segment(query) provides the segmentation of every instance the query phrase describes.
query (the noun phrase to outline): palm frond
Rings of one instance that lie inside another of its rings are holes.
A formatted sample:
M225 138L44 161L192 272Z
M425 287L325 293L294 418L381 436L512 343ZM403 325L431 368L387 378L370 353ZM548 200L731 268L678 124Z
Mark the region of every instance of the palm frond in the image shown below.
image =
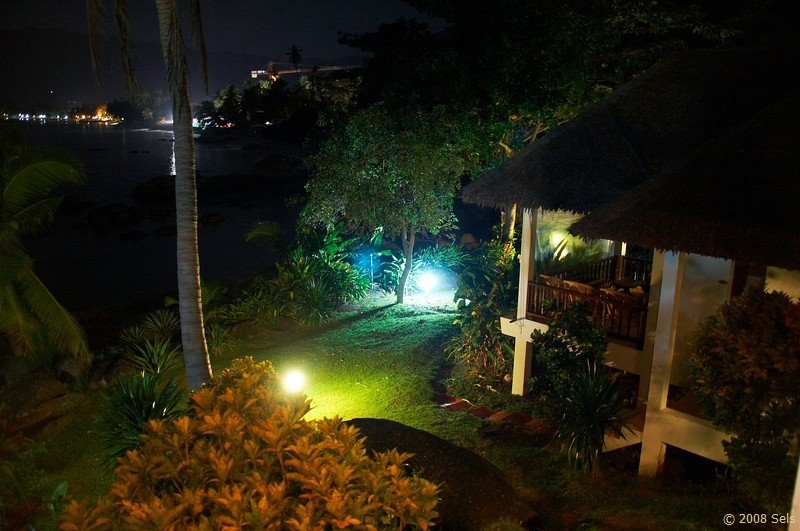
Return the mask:
M13 243L7 244L0 235L0 289L7 285L10 285L14 280L19 272L26 268L32 267L32 259L20 248L16 247ZM0 302L0 311L2 311L2 305Z
M83 182L83 167L75 157L67 152L62 150L34 146L19 148L7 161L2 173L2 200L1 204L3 216L7 219L21 210L46 197L59 185L68 184L77 184Z
M281 226L278 223L270 221L262 221L254 223L245 235L245 240L248 244L254 241L265 241L276 246L280 241L282 234Z
M61 203L62 198L58 197L49 198L43 199L26 207L14 214L10 221L17 224L19 234L29 234L36 233L52 221Z
M90 54L92 61L92 68L95 80L99 84L101 80L100 71L100 50L102 42L102 38L101 31L104 8L102 0L86 0L88 29Z
M66 309L58 303L52 294L35 274L31 268L26 268L18 274L15 284L18 288L22 299L30 310L32 314L36 316L43 326L48 342L61 351L65 351L81 359L88 359L89 353L84 332L78 323Z
M114 15L118 38L120 45L123 70L125 78L126 86L132 94L137 95L141 92L141 88L135 75L132 58L132 51L130 34L131 28L131 20L128 5L126 0L117 0L115 4Z
M200 64L202 77L206 93L208 93L208 59L205 42L200 4L199 0L190 0L189 5L190 19L193 41L199 50L201 62Z
M39 328L35 319L20 301L12 283L6 283L0 290L0 337L5 337L15 354L22 356L32 355L35 350L37 333Z

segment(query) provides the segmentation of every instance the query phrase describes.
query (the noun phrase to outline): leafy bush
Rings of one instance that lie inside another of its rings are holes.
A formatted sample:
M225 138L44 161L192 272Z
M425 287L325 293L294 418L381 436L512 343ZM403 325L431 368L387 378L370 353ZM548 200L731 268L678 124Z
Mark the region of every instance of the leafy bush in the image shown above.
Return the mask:
M185 390L174 377L164 378L157 374L145 372L141 374L127 373L118 376L104 393L105 405L103 411L96 421L110 460L124 455L127 451L142 445L141 435L145 425L150 421L156 419L174 419L185 413Z
M609 374L608 369L595 363L590 363L571 375L571 383L562 399L556 404L550 404L551 419L556 427L556 436L564 442L566 452L570 460L592 471L595 478L600 476L600 463L599 458L605 446L605 434L609 432L619 437L624 437L624 430L631 431L622 412L626 405L623 388L615 378Z
M493 243L473 251L465 257L463 269L457 279L456 299L461 316L454 323L460 327L461 333L454 337L445 347L447 354L456 364L458 370L466 374L467 378L479 378L502 381L505 375L510 374L513 361L513 340L501 333L499 320L501 316L506 316L512 309L517 297L517 265L513 253L509 253L501 243Z
M205 334L208 351L211 356L220 356L229 351L234 344L231 329L223 324L213 322L205 325Z
M284 303L281 299L273 283L260 276L255 278L249 287L244 290L232 303L219 309L217 315L220 322L226 324L233 324L248 321L252 321L269 328L277 327Z
M695 341L691 364L695 395L715 426L735 435L724 446L736 479L745 493L768 509L778 511L787 510L797 459L796 441L800 433L800 304L794 303L784 293L765 293L763 287L751 287L742 295L721 306L699 329Z
M235 387L238 381L242 379L246 374L249 377L255 377L260 385L270 385L277 381L277 374L273 365L268 360L257 362L250 356L245 356L232 361L231 365L221 371L216 372L211 381L206 384L206 386L219 392L225 389Z
M575 375L585 371L587 365L599 365L603 363L608 344L605 330L593 326L591 309L583 301L577 301L565 309L556 311L546 333L536 329L532 335L532 345L533 355L536 362L536 371L534 379L534 390L558 402L570 394L574 383L573 379Z
M62 514L61 529L108 528L175 528L336 529L346 527L378 529L429 528L435 515L437 487L422 478L405 476L403 462L410 456L393 451L368 456L356 429L335 418L309 422L303 418L311 404L304 396L282 395L275 386L263 385L261 377L246 375L234 387L204 388L193 394L191 415L170 421L155 421L148 423L141 447L126 454L119 462L112 491L94 506L86 502L72 502Z
M304 232L300 244L282 263L276 264L277 276L270 280L259 279L229 306L218 310L219 319L227 323L253 320L272 327L277 326L281 316L291 317L305 324L317 324L330 318L346 302L361 299L369 292L371 281L368 274L349 263L350 250L355 244L356 238L345 239L341 234L342 225L330 225L323 236L313 232Z
M461 248L455 245L445 246L433 245L414 253L412 261L412 269L407 282L407 290L417 290L417 282L422 272L430 270L443 270L458 273L467 259L467 253ZM401 255L392 255L392 259L383 265L383 270L379 279L380 287L388 292L395 292L400 278L405 266L405 257Z

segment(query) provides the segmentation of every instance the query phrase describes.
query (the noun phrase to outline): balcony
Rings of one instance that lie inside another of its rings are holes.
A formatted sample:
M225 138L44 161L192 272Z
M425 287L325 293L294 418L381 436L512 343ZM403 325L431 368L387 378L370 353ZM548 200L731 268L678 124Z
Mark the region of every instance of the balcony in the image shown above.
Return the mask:
M535 281L528 283L526 318L548 325L555 311L567 307L577 300L585 302L591 310L594 326L606 329L610 340L640 350L643 346L647 313L647 300L651 269L651 261L623 257L618 269L616 256L581 265L568 270L556 271L549 275L539 275Z

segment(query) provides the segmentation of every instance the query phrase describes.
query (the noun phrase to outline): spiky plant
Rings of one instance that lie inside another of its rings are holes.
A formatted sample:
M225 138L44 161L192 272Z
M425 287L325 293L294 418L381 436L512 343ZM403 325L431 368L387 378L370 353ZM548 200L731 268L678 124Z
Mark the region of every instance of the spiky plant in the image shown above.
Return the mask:
M185 414L185 390L175 378L163 378L160 374L146 373L128 373L118 376L104 394L105 406L96 423L99 433L107 452L107 460L112 463L115 458L122 456L129 450L139 447L142 443L140 436L147 421L158 419L173 419Z
M180 364L180 354L178 348L171 341L158 338L154 339L146 339L143 344L138 344L125 354L125 360L137 371L142 373L159 374L171 374Z
M570 460L576 464L592 471L593 477L600 477L601 473L599 458L605 447L605 438L606 434L624 438L626 430L632 432L631 428L623 411L626 403L622 387L616 378L612 377L605 367L590 362L584 370L573 375L572 384L561 402L552 408L557 411L553 419L557 428L556 437L562 440L566 452Z
M170 341L175 339L180 329L180 322L179 318L173 311L165 309L159 309L147 315L142 324L143 329L148 336L153 338L157 338Z

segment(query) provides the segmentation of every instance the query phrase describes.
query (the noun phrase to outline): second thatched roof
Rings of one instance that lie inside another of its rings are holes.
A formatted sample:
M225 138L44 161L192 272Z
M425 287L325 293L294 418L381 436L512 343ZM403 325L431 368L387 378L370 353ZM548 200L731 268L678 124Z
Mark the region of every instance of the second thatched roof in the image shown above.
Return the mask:
M800 270L800 129L800 101L792 96L764 110L761 115L707 146L697 155L683 165L637 187L579 220L570 227L570 232L589 238L602 238L636 243L647 247L680 251Z

